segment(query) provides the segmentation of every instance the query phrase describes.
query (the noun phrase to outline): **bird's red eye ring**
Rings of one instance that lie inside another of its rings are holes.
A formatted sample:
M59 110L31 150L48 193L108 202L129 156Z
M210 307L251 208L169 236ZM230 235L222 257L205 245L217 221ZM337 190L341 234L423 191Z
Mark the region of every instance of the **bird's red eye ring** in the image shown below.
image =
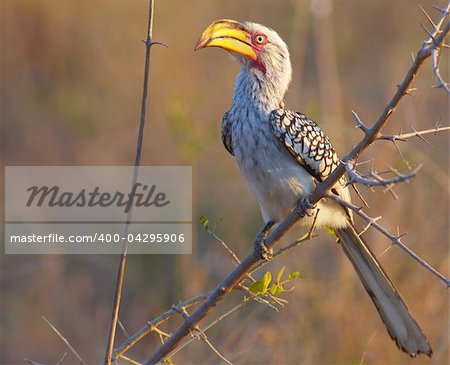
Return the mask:
M261 46L266 44L267 42L267 36L263 34L259 33L258 33L253 36L253 43L254 43Z

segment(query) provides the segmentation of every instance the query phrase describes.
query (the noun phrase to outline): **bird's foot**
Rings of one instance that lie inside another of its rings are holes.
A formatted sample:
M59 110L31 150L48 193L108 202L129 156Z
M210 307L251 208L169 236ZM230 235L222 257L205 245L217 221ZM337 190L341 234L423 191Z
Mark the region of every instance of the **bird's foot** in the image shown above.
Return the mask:
M275 224L275 222L273 221L268 221L266 224L260 231L257 235L254 242L254 248L257 253L262 260L268 260L272 258L273 256L273 249L266 246L266 238L268 234L272 228Z
M301 217L307 216L310 217L314 216L316 207L317 207L316 204L312 204L310 201L308 196L304 196L298 203L295 209L298 215Z
M272 258L273 256L273 249L266 246L266 235L262 233L259 233L256 237L254 243L254 248L255 250L262 260L268 260Z

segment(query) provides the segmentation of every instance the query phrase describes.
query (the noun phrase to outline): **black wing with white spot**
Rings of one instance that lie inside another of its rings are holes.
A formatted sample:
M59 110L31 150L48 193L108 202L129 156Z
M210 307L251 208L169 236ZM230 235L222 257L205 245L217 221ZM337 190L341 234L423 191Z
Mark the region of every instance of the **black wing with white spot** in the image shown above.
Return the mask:
M282 109L275 109L270 116L270 123L272 130L277 137L281 140L292 155L313 177L320 181L325 180L339 164L339 160L335 151L329 139L315 122L305 115L300 113Z

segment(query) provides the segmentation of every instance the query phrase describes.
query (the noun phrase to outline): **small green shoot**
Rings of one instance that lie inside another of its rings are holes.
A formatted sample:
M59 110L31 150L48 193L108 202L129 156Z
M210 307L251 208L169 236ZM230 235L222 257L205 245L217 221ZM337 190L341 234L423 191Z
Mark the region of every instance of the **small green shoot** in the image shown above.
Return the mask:
M206 216L200 215L199 219L200 221L200 222L205 230L208 231L209 227L209 220Z
M223 220L223 218L221 218L217 219L215 223L214 222L213 227L210 231L210 220L206 217L207 216L201 215L199 216L199 220L201 224L206 231L209 231L215 232L218 228Z
M283 276L285 272L285 267L283 266L279 271L276 276L276 280L272 283L272 275L270 272L266 272L261 280L256 281L249 286L250 292L258 296L262 296L271 295L276 296L284 292L290 291L294 289L294 287L287 289L285 288L285 284L291 281L302 277L300 272L296 271L289 274L287 279L283 281Z
M251 292L256 295L265 295L267 294L267 290L271 281L272 281L272 275L270 272L266 272L263 277L263 279L255 282L251 284L249 288L250 292Z

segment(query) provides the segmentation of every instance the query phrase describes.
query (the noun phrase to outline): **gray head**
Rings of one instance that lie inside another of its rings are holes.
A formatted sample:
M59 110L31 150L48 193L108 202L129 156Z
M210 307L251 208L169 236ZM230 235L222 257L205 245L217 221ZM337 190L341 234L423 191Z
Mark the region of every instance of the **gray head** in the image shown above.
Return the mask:
M196 50L207 47L219 47L228 51L238 60L241 65L241 71L237 81L237 87L240 81L251 84L254 91L261 93L264 98L273 98L275 103L279 103L282 100L291 80L292 71L288 47L277 33L273 30L260 24L249 22L240 22L225 19L215 21L204 31L195 48Z

